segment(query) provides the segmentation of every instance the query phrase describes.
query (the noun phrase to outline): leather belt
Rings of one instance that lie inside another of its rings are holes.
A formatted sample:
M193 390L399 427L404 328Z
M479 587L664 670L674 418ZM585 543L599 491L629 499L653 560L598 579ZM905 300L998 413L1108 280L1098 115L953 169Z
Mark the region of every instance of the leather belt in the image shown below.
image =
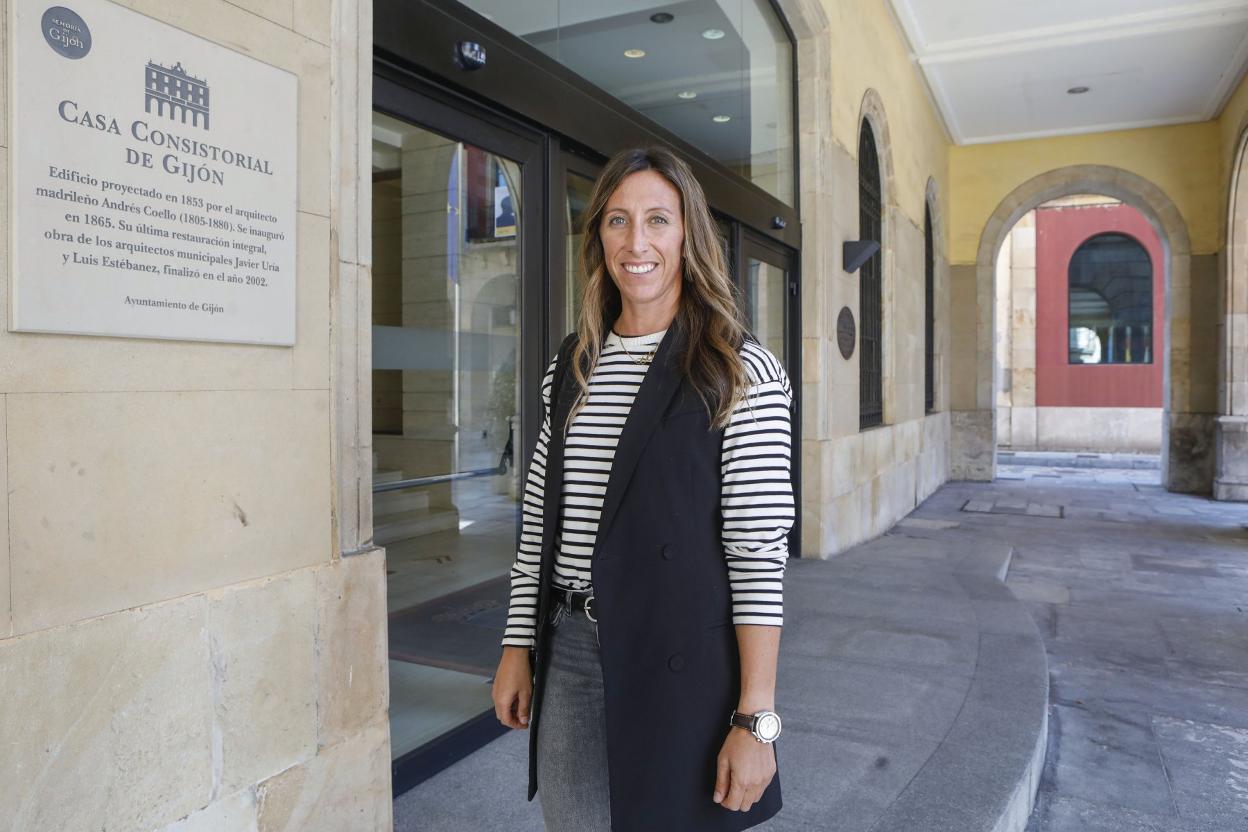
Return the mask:
M592 592L571 590L555 586L555 600L572 612L584 611L588 619L592 622L597 623L594 606L594 596Z

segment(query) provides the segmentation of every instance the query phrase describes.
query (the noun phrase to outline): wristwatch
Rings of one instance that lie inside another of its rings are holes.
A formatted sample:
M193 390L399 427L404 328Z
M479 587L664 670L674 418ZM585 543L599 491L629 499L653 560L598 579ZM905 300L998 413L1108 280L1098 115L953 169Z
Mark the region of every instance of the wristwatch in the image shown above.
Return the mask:
M757 741L764 743L772 743L780 736L782 726L779 715L771 711L760 711L753 714L745 714L734 710L730 721L730 725L749 730Z

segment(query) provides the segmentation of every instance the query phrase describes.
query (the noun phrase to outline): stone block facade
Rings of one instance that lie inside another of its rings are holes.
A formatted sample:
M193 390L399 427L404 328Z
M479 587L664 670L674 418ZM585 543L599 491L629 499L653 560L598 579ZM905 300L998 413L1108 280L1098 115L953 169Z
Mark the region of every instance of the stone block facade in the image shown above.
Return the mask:
M298 80L297 344L281 347L78 336L0 331L0 482L8 499L0 502L0 734L0 815L6 828L68 831L105 829L234 832L389 829L391 809L384 552L371 545L371 442L367 414L371 359L368 342L369 131L371 115L371 3L352 0L210 0L200 3L122 0L121 5L293 73ZM0 180L9 178L8 153L0 147Z
M943 136L914 133L895 136L889 126L892 101L911 101L908 89L845 88L853 81L833 78L830 50L850 31L832 27L820 3L781 3L797 37L803 227L802 272L802 555L826 558L885 531L949 477L950 456L949 338L950 278L945 251L945 172L942 165L925 172L917 190L915 170L922 170L932 145L944 143ZM860 122L870 122L879 154L883 194L882 253L884 425L859 430L859 351L844 359L837 345L836 320L842 308L849 307L859 327L859 275L842 269L842 243L859 239L857 137ZM935 401L932 413L925 412L924 205L932 214L935 242ZM835 110L828 102L855 95L860 103L856 115ZM845 8L831 16L841 25L845 15L871 17L863 8ZM881 39L899 47L895 32ZM904 112L905 120L917 119L916 113ZM887 63L889 54L874 57Z

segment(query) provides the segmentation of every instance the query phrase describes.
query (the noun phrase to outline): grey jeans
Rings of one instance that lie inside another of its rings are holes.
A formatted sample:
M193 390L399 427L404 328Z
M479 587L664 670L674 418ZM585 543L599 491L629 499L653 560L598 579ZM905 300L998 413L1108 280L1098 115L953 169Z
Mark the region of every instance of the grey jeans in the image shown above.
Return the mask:
M545 682L537 745L538 796L548 832L610 832L610 815L604 694L596 626L583 612L572 612L558 603L552 605L550 635L550 661Z

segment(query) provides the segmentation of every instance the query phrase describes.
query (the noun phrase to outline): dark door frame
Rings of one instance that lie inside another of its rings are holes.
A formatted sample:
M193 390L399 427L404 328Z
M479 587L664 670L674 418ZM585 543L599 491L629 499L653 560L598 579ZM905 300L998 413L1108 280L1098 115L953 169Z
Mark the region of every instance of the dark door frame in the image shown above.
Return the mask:
M510 121L468 102L448 98L436 89L413 84L409 78L398 82L381 67L374 69L374 109L427 130L515 161L521 165L522 200L520 232L520 314L522 322L518 366L521 378L542 379L548 363L549 299L547 242L544 238L548 219L548 172L549 136ZM536 445L543 410L537 385L524 385L520 395L521 430L520 445L514 460L529 460Z
M795 501L794 523L788 539L790 556L800 556L801 548L801 373L801 304L800 257L796 251L767 237L762 236L738 223L734 223L735 239L733 256L735 280L743 296L745 287L745 273L750 257L783 269L786 278L784 311L785 355L779 357L789 377L793 394L791 412L791 479Z
M564 333L576 327L565 315L567 264L564 217L568 171L594 178L608 154L625 146L657 142L673 146L690 164L717 214L729 224L730 268L739 287L750 255L783 268L789 280L785 315L787 366L794 392L791 466L797 506L790 540L790 556L800 556L800 467L801 459L799 250L802 238L797 205L788 206L552 60L454 0L375 0L374 109L419 127L521 163L522 196L520 310L522 321L518 367L522 379L540 379ZM393 789L396 797L506 732L491 709L393 762ZM540 391L536 384L524 384L521 393L521 435L515 463L526 466L535 448L541 413ZM454 58L454 46L465 39L484 45L494 68L490 73L466 73Z
M545 373L549 352L550 310L546 230L549 225L549 159L551 142L548 134L534 131L468 102L449 97L435 88L393 78L382 65L375 68L373 89L375 110L415 126L519 163L521 172L519 305L521 318L518 364L522 379L541 379ZM488 709L433 740L392 761L392 795L400 795L508 731ZM526 465L535 447L542 417L539 385L524 384L520 391L521 448L514 452L514 465ZM517 538L521 519L517 512Z

